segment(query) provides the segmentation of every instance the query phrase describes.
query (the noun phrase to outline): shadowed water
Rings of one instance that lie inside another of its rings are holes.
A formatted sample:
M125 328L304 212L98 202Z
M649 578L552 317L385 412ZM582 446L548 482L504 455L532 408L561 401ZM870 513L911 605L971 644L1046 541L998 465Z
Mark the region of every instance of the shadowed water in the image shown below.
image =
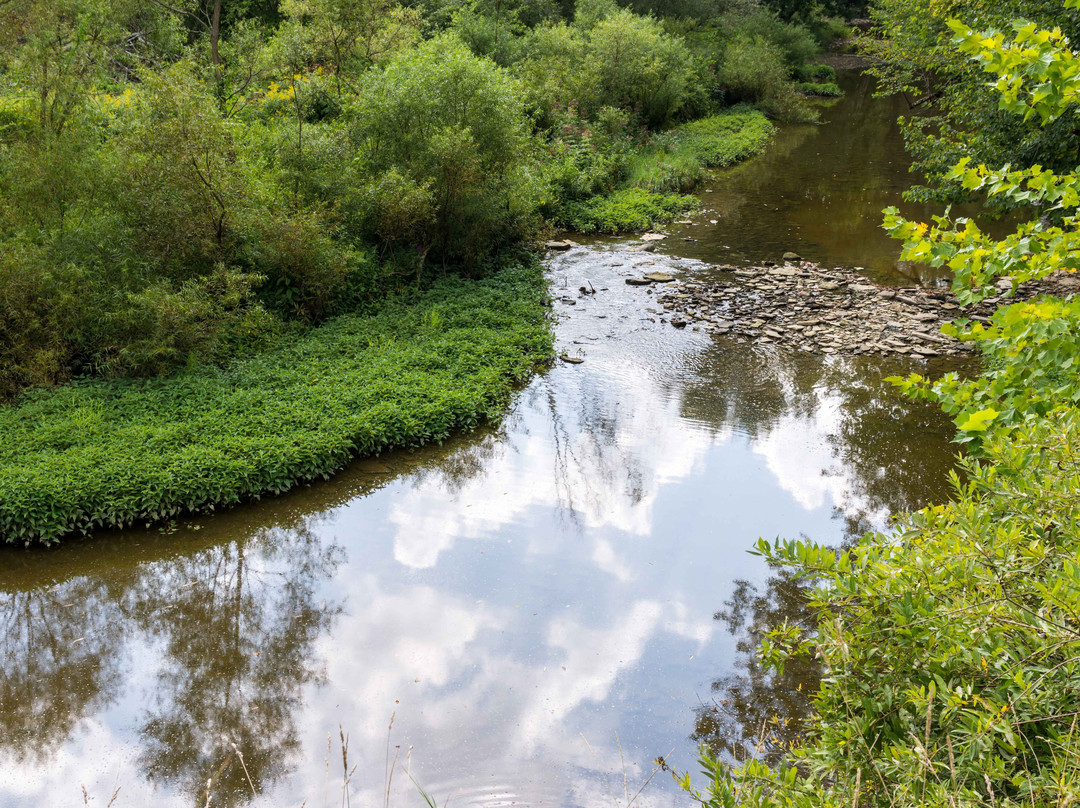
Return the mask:
M49 551L5 551L0 572L0 805L80 805L84 785L94 805L105 805L118 786L115 805L203 806L209 784L213 805L339 806L346 776L351 805L421 805L406 768L440 805L624 805L648 776L658 754L688 769L699 740L724 748L799 683L765 682L744 668L745 628L770 611L797 609L748 549L759 536L809 537L834 544L887 524L889 514L944 497L951 456L948 425L936 412L900 402L881 379L912 365L795 355L728 342L665 323L649 289L626 286L624 278L650 267L690 276L708 271L696 260L628 251L622 242L573 249L549 260L559 351L584 358L583 365L558 363L523 390L497 426L435 447L359 462L326 484L166 528L104 535ZM640 805L682 804L667 775L661 773L637 798ZM716 260L702 238L697 244L670 240L664 249ZM893 112L861 94L839 102L868 108L870 120ZM733 686L739 692L730 709L711 710ZM762 158L779 173L786 164L781 154ZM812 255L808 241L783 245ZM822 126L812 135L826 143L831 128Z
M896 205L908 219L927 222L943 211L942 206L904 202L901 194L918 179L911 174L897 117L914 114L903 97L873 98L874 78L851 71L839 71L838 82L847 94L843 98L820 102L821 124L781 126L766 154L717 174L717 181L705 185L699 194L703 207L690 225L672 227L673 238L661 250L707 261L752 264L770 260L779 262L784 252L791 251L828 267L858 267L874 282L899 285L941 282L943 271L899 261L899 245L881 227L883 208ZM978 217L982 211L976 206L954 206L952 215ZM983 222L993 234L1006 225Z

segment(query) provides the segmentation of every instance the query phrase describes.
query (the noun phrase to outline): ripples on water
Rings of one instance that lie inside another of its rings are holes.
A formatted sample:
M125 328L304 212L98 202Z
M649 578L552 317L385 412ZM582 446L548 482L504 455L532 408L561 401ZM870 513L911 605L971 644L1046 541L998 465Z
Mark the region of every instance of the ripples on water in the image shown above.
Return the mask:
M202 805L207 779L213 779L214 805L339 805L342 762L339 728L347 733L352 805L382 804L388 758L398 757L390 804L421 804L404 766L440 804L597 806L634 794L659 754L688 769L698 742L739 742L765 709L781 709L789 683L769 683L740 668L747 640L713 615L743 605L742 629L784 601L759 561L745 552L758 536L805 536L834 544L887 522L887 514L942 497L951 455L944 419L896 400L880 379L905 365L795 356L676 330L662 320L648 290L624 285L647 261L681 275L707 272L699 262L628 251L614 243L572 250L549 261L560 350L586 359L577 367L560 363L530 383L498 427L434 447L361 462L327 483L209 518L180 523L173 534L134 531L71 544L56 551L6 552L0 578L3 655L0 685L0 805L78 805L83 784L100 805L120 786L115 805ZM678 798L662 773L637 800L642 805L670 804ZM711 711L731 691L735 701ZM596 296L576 291L589 281Z

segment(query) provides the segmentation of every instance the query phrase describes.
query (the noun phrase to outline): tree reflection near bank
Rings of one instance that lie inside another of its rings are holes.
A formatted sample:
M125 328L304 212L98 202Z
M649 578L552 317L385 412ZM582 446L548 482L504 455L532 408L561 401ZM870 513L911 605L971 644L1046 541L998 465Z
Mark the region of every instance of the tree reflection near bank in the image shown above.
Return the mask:
M90 542L31 557L11 554L0 584L0 765L32 782L57 764L57 754L70 745L111 732L115 721L129 722L140 737L137 769L120 768L123 781L140 772L152 784L166 787L191 805L205 806L208 780L215 805L242 805L289 773L300 750L296 720L301 711L304 688L323 675L313 646L341 610L335 603L321 603L317 594L344 559L341 547L319 540L318 515L287 518L281 527L258 529L240 539L211 542L174 539L127 544L122 538ZM71 569L108 567L110 575L70 575ZM70 796L76 800L80 783L72 782ZM24 793L17 787L6 796Z
M781 671L767 670L759 663L756 653L758 643L767 630L785 623L812 631L816 623L808 598L814 582L808 578L796 578L788 569L774 569L764 586L764 592L747 580L737 581L732 596L713 617L724 624L734 637L740 657L730 673L712 682L712 701L697 708L692 738L705 746L717 757L741 760L754 756L770 765L778 765L793 742L801 737L811 713L810 699L820 683L821 669L817 661L806 656L789 659Z
M729 421L769 458L771 450L792 456L790 472L801 477L802 488L829 491L837 518L843 521L845 539L850 541L873 529L886 529L888 515L918 510L930 503L944 501L950 495L949 474L955 467L955 455L946 447L953 430L949 419L935 407L906 400L884 379L891 375L903 375L915 368L927 372L923 365L869 358L839 357L830 359L802 354L748 350L728 350L731 344L720 342L701 356L701 380L688 383L683 408L686 417ZM817 457L792 455L797 439L815 435L822 445Z
M125 594L124 610L138 628L161 648L162 662L157 677L156 702L143 719L140 764L149 780L168 784L201 805L209 789L216 805L241 805L288 773L300 747L294 717L301 706L302 688L322 675L312 652L313 642L329 627L339 608L315 602L316 589L342 561L337 547L324 548L307 524L295 529L270 531L214 547L165 565L149 565Z
M80 720L104 710L114 698L120 681L117 650L126 632L105 585L95 578L82 578L58 586L44 585L10 592L0 600L0 750L17 764L41 763L68 741Z

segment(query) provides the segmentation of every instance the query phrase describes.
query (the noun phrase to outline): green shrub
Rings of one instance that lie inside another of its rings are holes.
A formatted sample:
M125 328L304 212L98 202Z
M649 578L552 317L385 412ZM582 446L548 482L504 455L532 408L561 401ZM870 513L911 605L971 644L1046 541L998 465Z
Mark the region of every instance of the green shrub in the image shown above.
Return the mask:
M685 102L689 89L689 83L695 72L692 55L681 38L665 34L659 22L649 17L641 17L623 9L598 22L589 33L585 67L599 91L599 104L610 106L619 106L639 113L645 123L654 128L664 127Z
M843 92L837 84L832 82L797 82L794 87L798 92L808 96L823 97L839 97L843 95Z
M842 16L833 16L827 17L815 16L804 23L805 28L810 31L821 48L827 48L838 40L844 40L852 37L854 29Z
M676 215L696 207L698 203L696 197L652 192L639 188L630 188L616 191L606 196L597 196L581 202L569 202L564 205L560 217L561 223L567 228L583 233L616 233L646 230L668 221Z
M70 355L70 346L65 342L55 306L55 296L50 284L48 260L41 250L24 242L9 241L0 243L0 402L27 386L44 386L62 380L66 374Z
M904 517L894 535L869 534L853 547L838 552L803 541L759 542L758 552L799 574L820 577L810 604L817 616L816 629L777 626L762 639L761 657L776 666L791 653L816 655L825 668L808 736L776 770L755 759L732 767L709 755L703 762L707 780L699 799L711 808L731 806L817 808L859 805L874 808L909 806L1067 806L1080 798L1077 764L1080 759L1080 638L1075 617L1080 609L1080 417L1075 409L1026 424L1010 437L998 436L985 447L985 462L966 459L951 502Z
M774 15L763 11L749 14L737 18L735 38L761 39L777 49L789 71L819 55L821 49L811 32L801 25L782 21Z
M54 542L69 533L157 520L286 490L302 481L327 476L354 457L443 439L453 430L468 429L500 411L513 388L551 355L551 336L545 322L543 279L538 265L510 267L482 281L447 279L417 298L389 300L376 316L344 315L273 350L219 371L203 367L170 379L81 383L25 397L18 404L0 408L0 537L7 542Z
M728 102L758 103L782 94L788 80L788 69L780 49L763 37L741 35L727 46L717 72L717 82Z
M248 252L265 279L262 289L263 297L284 318L314 321L321 319L344 287L348 270L348 252L341 243L333 238L334 227L328 216L316 209L286 213L266 209L255 223Z
M793 77L798 81L803 82L818 81L835 83L837 77L835 69L829 65L821 64L803 64L795 67L793 71Z
M394 169L431 195L434 213L417 246L443 259L475 264L498 247L521 237L531 224L539 189L531 142L525 130L523 106L513 78L489 60L476 57L458 40L444 35L397 56L386 68L368 72L354 112L355 136L362 146L363 175L371 179ZM367 218L372 222L379 212L369 209ZM412 220L418 223L425 217L419 215Z
M525 35L522 46L524 57L513 69L521 81L528 108L542 129L557 127L557 120L567 109L584 110L587 114L598 107L597 89L588 70L581 69L586 63L586 38L580 29L561 22L554 25L537 26Z

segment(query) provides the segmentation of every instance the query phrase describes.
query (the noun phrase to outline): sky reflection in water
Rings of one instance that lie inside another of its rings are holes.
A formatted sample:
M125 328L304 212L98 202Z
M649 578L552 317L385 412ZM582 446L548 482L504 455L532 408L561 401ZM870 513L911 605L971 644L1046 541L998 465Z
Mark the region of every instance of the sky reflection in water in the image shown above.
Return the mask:
M795 356L677 331L663 321L648 291L623 284L646 267L684 274L705 273L702 264L602 245L555 257L550 265L560 350L584 356L582 366L558 365L529 384L499 427L434 448L359 463L329 483L190 523L171 535L133 531L45 552L6 552L0 575L0 806L82 804L81 785L100 806L120 787L115 805L201 806L208 778L216 805L339 805L342 762L338 727L347 735L353 805L382 804L387 754L399 757L390 804L421 804L403 766L442 804L611 805L608 784L621 799L624 767L633 794L658 754L691 768L697 740L715 740L716 723L694 710L713 698L713 684L738 676L739 642L715 616L744 580L764 584L768 571L746 551L759 536L809 537L834 544L886 524L887 514L942 498L951 461L947 424L935 413L899 402L881 379L907 365ZM679 798L661 774L636 803L667 806ZM759 720L746 705L728 723ZM594 297L577 294L586 280L600 290Z

